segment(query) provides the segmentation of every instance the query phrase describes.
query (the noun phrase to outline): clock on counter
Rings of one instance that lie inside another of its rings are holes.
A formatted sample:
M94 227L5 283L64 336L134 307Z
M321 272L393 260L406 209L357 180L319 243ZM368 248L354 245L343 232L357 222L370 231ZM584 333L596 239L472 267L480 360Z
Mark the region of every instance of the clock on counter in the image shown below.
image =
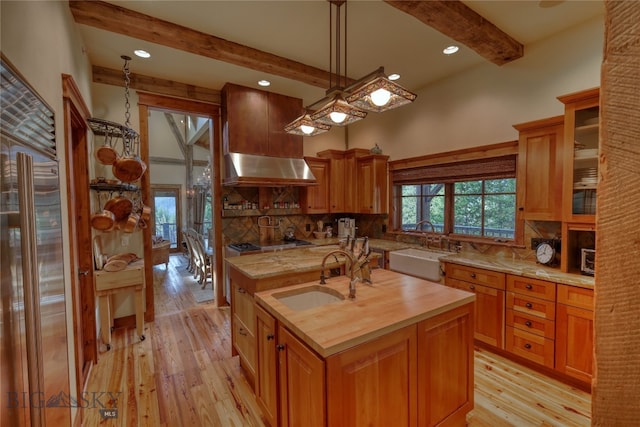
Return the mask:
M545 265L551 266L556 265L558 261L557 256L560 250L560 239L555 239L534 238L532 241L532 248L534 248L536 252L536 259L538 263Z

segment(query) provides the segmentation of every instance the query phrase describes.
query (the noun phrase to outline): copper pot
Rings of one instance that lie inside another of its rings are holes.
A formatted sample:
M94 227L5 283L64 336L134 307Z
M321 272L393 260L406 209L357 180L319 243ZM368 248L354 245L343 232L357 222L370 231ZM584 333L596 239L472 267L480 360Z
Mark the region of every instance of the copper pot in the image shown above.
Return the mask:
M125 224L124 223L123 231L127 233L131 233L134 232L140 220L140 218L139 214L135 213L131 213L128 218Z
M111 199L105 204L104 209L112 212L115 216L115 221L120 221L126 219L131 213L133 209L133 204L131 200L122 196L118 196Z
M96 150L96 157L101 164L108 165L113 165L118 158L118 155L115 149L109 145L105 141L105 145L104 145Z
M151 207L144 205L143 204L140 215L141 220L148 221L151 219Z
M114 213L110 211L105 209L100 212L93 214L90 219L91 225L94 228L101 231L110 231L113 227L115 223L115 217Z
M134 182L141 178L147 168L146 164L138 157L120 157L113 163L112 168L113 175L123 182Z

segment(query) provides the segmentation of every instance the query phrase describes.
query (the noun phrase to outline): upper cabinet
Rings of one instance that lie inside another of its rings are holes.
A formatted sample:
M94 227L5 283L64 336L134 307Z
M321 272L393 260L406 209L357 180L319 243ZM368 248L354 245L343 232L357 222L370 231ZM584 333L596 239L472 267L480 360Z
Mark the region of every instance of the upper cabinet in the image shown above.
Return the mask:
M332 191L330 187L330 160L323 158L305 157L305 160L316 179L317 185L311 186L307 186L301 189L301 205L304 212L310 214L321 214L329 212L329 195Z
M368 155L370 151L363 149L352 149L347 151L335 150L326 150L318 153L318 157L329 159L330 163L330 174L329 211L331 213L353 213L358 212L356 196L357 184L357 157L361 156Z
M568 222L595 223L597 185L598 179L599 127L599 89L597 88L563 96L557 98L565 104L565 141L564 168L565 172L563 188L566 194L564 198L563 209L563 220Z
M358 173L357 182L357 188L358 212L366 214L382 214L388 212L388 197L387 193L388 187L388 175L387 170L388 160L388 156L384 155L372 155L357 158L357 169Z
M286 157L303 158L302 136L288 134L284 130L285 125L298 116L303 110L302 100L282 95L228 83L222 88L222 116L224 153L233 152L279 157Z
M562 187L558 184L563 182L564 115L521 124L513 125L519 132L518 179L517 202L519 219L527 220L556 221L562 220Z

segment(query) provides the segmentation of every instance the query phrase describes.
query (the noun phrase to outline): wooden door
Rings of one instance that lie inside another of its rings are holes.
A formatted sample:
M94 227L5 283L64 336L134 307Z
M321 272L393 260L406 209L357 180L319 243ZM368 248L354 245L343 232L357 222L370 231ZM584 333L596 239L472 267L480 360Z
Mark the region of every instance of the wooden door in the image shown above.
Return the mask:
M456 426L465 424L466 413L473 409L474 401L473 304L468 304L430 319L418 323L418 349L417 362L418 368L417 387L418 426Z
M593 311L564 304L557 304L556 321L556 343L555 366L557 370L570 376L590 384L593 376L593 347L594 343L593 336Z
M306 157L305 159L310 169L316 178L318 185L304 187L301 191L302 196L301 198L303 211L308 214L329 213L329 190L330 159Z
M562 195L563 165L564 115L552 118L513 126L520 131L519 142L517 189L517 202L519 219L534 220L561 221L562 217Z
M291 334L286 328L279 326L278 331L279 394L280 402L280 426L285 427L326 427L325 382L325 362Z
M358 426L385 427L390 426L407 427L416 425L416 326L412 325L327 358L327 406L329 426Z
M278 385L277 381L276 320L268 313L256 304L255 308L257 325L256 323L257 361L255 388L256 398L264 416L269 424L273 427L278 426L278 403L277 399Z

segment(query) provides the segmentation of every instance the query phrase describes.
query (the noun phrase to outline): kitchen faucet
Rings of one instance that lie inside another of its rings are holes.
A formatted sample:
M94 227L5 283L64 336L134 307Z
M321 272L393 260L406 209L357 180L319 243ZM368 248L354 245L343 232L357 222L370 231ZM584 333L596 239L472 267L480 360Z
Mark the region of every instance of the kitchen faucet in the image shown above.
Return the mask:
M336 249L326 254L322 260L321 267L320 284L326 284L325 267L326 260L333 255L337 262L336 254L341 254L349 259L349 270L348 274L350 279L349 286L349 293L348 297L351 299L355 299L356 294L356 290L355 286L357 282L361 280L370 284L371 284L370 273L370 269L368 257L369 254L364 254L364 250L356 259L351 253L341 249ZM357 272L361 272L359 276L355 276Z
M422 220L415 224L415 231L423 234L424 241L423 242L423 246L427 246L427 248L430 248L430 243L434 242L438 242L440 245L440 249L442 249L442 239L439 237L434 237L435 229L434 224L427 220ZM420 226L424 224L429 225L431 229L430 233L422 230Z

